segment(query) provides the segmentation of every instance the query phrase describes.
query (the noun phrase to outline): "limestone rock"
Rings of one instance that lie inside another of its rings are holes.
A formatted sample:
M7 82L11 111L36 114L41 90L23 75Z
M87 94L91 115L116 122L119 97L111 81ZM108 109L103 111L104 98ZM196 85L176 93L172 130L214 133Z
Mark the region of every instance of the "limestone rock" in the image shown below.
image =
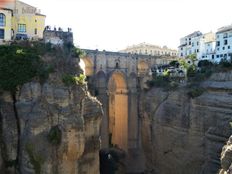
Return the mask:
M99 167L100 133L100 125L102 113L102 108L100 103L94 98L90 96L85 85L78 85L70 87L66 86L62 83L60 74L54 73L43 85L36 81L32 81L22 86L18 91L16 95L16 101L14 101L11 95L5 92L0 96L0 168L1 173L15 174L14 167L18 157L19 163L18 167L22 174L97 174L100 172Z
M213 75L210 79L202 84L207 90L200 96L193 99L187 96L186 88L181 88L175 91L164 91L161 89L154 88L147 92L141 95L142 99L140 104L141 108L140 113L142 117L142 143L146 158L147 173L152 173L165 174L169 173L174 174L217 174L220 167L220 153L225 142L232 133L230 123L232 119L232 99L230 91L231 91L232 77L230 72L228 73L221 73ZM226 170L228 170L231 164L231 159L229 155L232 151L228 146L227 151L228 154L223 159Z

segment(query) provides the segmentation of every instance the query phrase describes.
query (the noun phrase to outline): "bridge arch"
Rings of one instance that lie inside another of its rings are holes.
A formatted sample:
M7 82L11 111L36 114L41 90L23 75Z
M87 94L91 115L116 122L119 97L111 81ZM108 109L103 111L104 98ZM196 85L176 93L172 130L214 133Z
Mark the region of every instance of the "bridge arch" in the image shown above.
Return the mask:
M147 73L148 73L149 69L149 67L148 63L143 60L140 60L138 63L137 67L138 71L138 75L141 76L139 75L143 75Z
M108 82L108 86L109 104L109 124L110 144L111 144L126 151L128 150L128 92L127 94L128 89L127 85L126 78L122 72L118 72L116 71L111 74L111 75Z
M92 58L86 57L84 57L80 59L80 65L83 70L85 75L88 76L92 76L94 72L94 65L91 59Z

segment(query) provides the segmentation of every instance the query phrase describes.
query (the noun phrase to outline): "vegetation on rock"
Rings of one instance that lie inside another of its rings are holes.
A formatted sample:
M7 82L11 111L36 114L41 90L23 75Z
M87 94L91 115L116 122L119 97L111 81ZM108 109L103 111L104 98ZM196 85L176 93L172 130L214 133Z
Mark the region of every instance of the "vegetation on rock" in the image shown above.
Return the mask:
M86 83L85 80L86 76L82 74L81 74L78 76L73 75L69 74L63 74L62 79L63 83L67 86L71 86L77 84L78 84L82 85Z
M26 151L28 154L30 161L33 166L35 173L36 174L41 174L41 166L44 162L44 159L40 154L36 153L32 144L28 143L27 145L26 143Z
M41 81L47 78L49 73L52 71L52 67L49 65L45 65L39 56L39 52L38 47L34 47L33 45L11 45L9 46L0 46L0 80L1 78L0 85L0 89L13 92L16 91L17 87L22 85L27 82L31 81L34 77L38 77ZM40 50L42 47L41 45ZM46 47L46 45L43 46Z
M189 97L193 98L197 97L201 95L206 91L204 90L206 89L202 88L198 87L200 88L194 88L192 89L187 93Z
M59 127L60 126L55 126L51 128L48 134L48 140L51 144L55 145L59 145L61 143L62 137L62 133Z

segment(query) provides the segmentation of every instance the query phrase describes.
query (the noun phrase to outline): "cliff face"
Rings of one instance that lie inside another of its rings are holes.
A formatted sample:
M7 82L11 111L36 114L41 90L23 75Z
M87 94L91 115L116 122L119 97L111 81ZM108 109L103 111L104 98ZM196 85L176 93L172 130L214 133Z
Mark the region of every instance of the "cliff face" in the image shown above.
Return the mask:
M35 80L25 84L17 91L15 97L7 92L1 92L0 97L0 173L15 173L15 166L23 174L84 174L99 174L99 155L100 143L99 136L100 122L102 114L101 104L94 98L89 95L85 85L64 86L59 69L56 69L54 73L50 74L48 80L44 83L40 83ZM78 65L78 59L73 59L72 68L80 69Z
M187 88L181 88L175 91L166 92L161 89L153 89L141 95L141 109L140 111L142 123L141 127L142 133L142 144L145 152L147 169L149 173L168 174L166 173L179 174L214 174L218 173L220 166L220 155L223 146L228 138L232 134L232 129L230 123L232 120L232 99L231 95L232 89L232 73L219 73L214 75L208 80L200 85L207 89L203 94L195 98L190 98L187 94Z

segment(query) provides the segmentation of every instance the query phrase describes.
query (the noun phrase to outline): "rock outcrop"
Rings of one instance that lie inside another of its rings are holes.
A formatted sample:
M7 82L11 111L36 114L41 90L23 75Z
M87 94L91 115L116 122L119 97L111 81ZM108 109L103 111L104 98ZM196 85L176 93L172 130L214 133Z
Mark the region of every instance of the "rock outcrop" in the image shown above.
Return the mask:
M4 173L11 174L15 173L15 169L24 174L99 174L99 170L100 130L100 124L102 113L101 104L94 98L89 95L86 85L78 85L66 86L62 81L62 74L60 71L61 66L57 65L58 69L54 72L50 74L48 79L43 83L39 83L37 79L25 84L18 90L14 96L7 92L1 92L0 97L0 173ZM78 63L79 59L76 58L73 64L68 65L67 68L80 70ZM48 58L54 61L55 57Z
M232 120L232 74L231 72L214 74L210 79L200 85L207 90L201 95L192 99L187 93L189 89L183 87L175 91L163 91L162 89L154 88L147 92L141 95L140 113L142 122L141 126L142 134L142 143L146 158L147 173L152 173L165 174L169 173L174 174L216 174L219 172L220 164L220 155L223 146L232 133L232 129L230 123Z
M221 169L219 174L232 174L232 136L231 136L228 141L226 145L223 148L221 155L221 168L223 169Z

